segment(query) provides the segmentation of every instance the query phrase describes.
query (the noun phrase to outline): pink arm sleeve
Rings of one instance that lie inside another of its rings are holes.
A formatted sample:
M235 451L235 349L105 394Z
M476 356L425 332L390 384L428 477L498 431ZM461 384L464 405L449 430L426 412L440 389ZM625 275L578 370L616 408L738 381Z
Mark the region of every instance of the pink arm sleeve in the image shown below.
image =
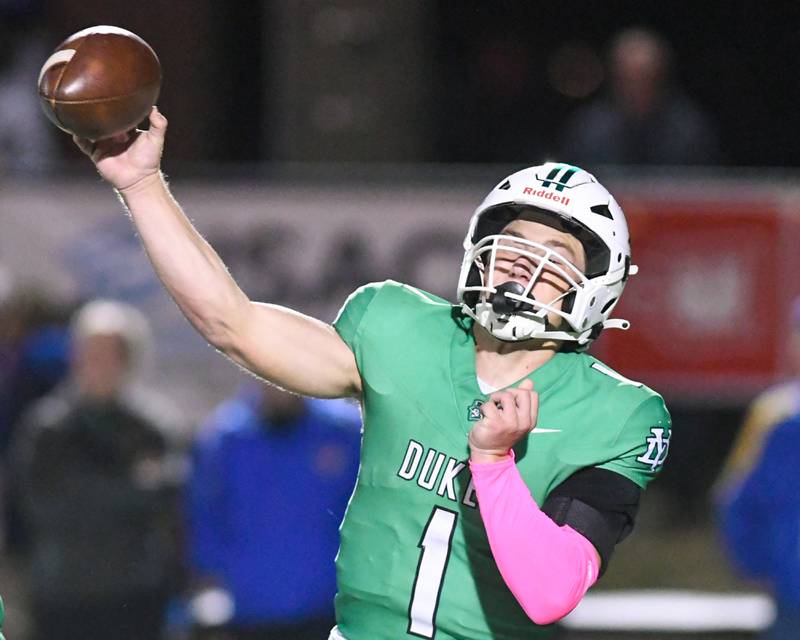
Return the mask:
M593 545L583 536L567 525L559 526L541 511L519 473L512 452L506 461L483 464L469 462L481 514L495 561L505 582L529 617L537 624L549 624L562 618L572 610L597 579L600 567L599 557Z

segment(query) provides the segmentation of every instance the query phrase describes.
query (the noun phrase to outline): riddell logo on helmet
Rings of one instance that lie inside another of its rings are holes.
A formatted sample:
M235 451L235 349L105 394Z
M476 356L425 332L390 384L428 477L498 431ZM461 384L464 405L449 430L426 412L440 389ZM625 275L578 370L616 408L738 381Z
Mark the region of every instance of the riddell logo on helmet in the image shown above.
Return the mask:
M547 189L542 189L536 190L530 187L525 187L522 194L535 196L550 200L567 205L569 204L571 198L559 195L552 191Z

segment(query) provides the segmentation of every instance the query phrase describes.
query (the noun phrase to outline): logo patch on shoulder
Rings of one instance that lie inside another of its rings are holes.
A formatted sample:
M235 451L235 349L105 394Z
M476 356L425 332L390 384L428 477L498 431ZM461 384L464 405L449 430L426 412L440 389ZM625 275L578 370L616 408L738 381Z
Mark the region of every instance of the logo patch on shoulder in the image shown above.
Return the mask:
M480 409L483 403L483 400L475 399L472 404L468 407L467 418L468 421L477 421L481 420L482 416Z
M646 438L648 447L646 452L641 456L637 457L636 460L650 466L653 472L663 465L667 457L670 440L670 435L664 436L665 430L663 427L650 427L651 436Z

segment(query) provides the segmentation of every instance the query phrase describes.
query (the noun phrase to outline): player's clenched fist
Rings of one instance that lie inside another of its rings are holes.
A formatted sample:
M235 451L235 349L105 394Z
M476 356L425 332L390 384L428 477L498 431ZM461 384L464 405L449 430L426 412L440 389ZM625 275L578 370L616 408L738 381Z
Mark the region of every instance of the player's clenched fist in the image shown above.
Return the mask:
M528 435L535 426L538 414L538 395L533 389L533 382L527 378L516 388L509 388L493 393L481 408L482 418L471 430L468 436L472 462L494 462L503 459L517 442Z

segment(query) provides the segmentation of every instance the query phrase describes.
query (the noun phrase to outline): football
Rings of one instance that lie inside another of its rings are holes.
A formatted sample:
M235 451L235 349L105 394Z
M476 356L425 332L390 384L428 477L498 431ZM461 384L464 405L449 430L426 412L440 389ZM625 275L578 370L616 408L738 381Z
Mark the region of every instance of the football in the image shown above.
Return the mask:
M158 98L161 84L161 67L155 52L143 39L131 32L117 27L104 25L87 28L72 35L59 45L42 66L38 80L38 93L44 113L59 128L84 138L99 140L133 129L146 117Z

